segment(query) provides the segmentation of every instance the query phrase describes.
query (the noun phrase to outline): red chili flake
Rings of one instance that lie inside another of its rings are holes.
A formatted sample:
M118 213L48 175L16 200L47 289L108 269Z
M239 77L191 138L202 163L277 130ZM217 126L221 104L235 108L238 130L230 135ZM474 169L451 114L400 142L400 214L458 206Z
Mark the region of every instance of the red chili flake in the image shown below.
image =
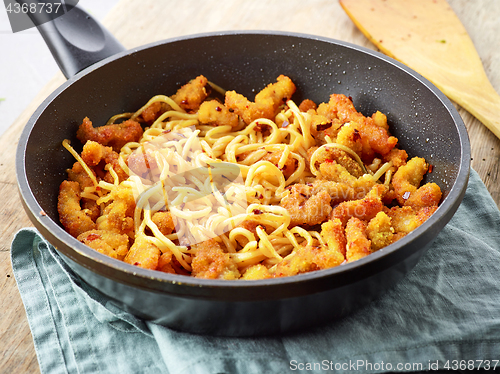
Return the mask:
M168 130L165 130L161 133L166 134L167 134L171 132L171 129L166 129Z
M307 199L309 198L306 194L300 193L301 196Z
M263 194L260 194L259 199L263 199L264 198Z
M262 132L266 130L269 126L265 124L259 123L257 123L254 129L255 129L256 132Z
M98 234L93 233L89 234L86 238L89 242L90 241L96 240L101 238L102 237Z
M135 262L134 264L135 266L139 266L140 264L140 262Z
M328 163L332 163L335 161L331 159L327 159L323 162Z
M254 214L258 215L263 214L263 211L259 209L254 209L253 211L253 215Z
M215 109L216 111L221 112L222 110L223 109L219 106L218 105Z
M353 101L353 100L351 96L348 96L348 98L352 103Z
M406 200L410 197L410 192L408 191L404 193L402 197L405 201Z
M188 104L188 100L186 99L185 99L181 101L181 104L187 105Z
M357 141L357 140L361 139L361 136L358 130L356 129L354 129L353 137L353 141Z
M233 108L229 108L228 110L231 114L232 112L233 114L234 110Z
M191 250L191 245L187 245L187 250Z
M332 122L328 122L326 123L322 123L317 125L316 127L317 131L323 131L331 127L332 127L333 123Z
M431 164L430 163L428 170L429 173L432 173L433 169L433 165Z

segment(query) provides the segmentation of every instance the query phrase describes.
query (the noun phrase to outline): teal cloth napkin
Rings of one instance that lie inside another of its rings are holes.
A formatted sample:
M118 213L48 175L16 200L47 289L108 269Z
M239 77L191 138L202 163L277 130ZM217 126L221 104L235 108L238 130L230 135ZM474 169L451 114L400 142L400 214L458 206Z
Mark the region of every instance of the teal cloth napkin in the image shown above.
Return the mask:
M360 373L428 371L449 372L480 367L489 370L500 368L500 213L476 172L472 171L466 196L454 217L439 235L427 253L407 276L380 298L345 318L306 332L273 337L249 338L226 338L196 335L174 331L137 318L121 310L105 297L81 281L65 264L54 249L34 229L21 229L13 240L11 254L14 273L25 307L42 373L191 373L312 373L317 372Z

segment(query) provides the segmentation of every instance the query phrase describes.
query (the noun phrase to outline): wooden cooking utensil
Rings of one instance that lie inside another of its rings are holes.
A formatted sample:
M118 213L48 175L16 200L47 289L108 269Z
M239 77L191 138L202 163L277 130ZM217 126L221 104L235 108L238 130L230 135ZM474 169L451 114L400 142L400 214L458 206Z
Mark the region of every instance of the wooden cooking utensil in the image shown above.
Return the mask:
M339 0L342 7L361 32L385 54L403 63L421 74L432 82L446 95L468 111L500 138L500 97L488 80L477 52L463 25L445 0Z

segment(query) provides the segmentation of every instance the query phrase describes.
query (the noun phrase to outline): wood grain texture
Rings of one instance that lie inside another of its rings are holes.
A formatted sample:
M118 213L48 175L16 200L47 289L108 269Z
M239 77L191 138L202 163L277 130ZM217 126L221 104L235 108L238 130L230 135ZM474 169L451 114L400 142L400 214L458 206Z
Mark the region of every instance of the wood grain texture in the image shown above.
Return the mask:
M446 0L424 0L409 2L402 0L339 0L343 8L356 25L371 42L385 54L404 63L421 74L432 82L451 99L466 109L500 138L500 97L489 82L478 54L466 30Z
M377 49L354 25L336 0L261 0L247 1L185 0L181 2L170 0L161 1L151 0L121 0L102 23L129 49L151 42L173 37L210 31L233 30L274 30L300 32L339 39L373 49ZM31 225L22 209L18 195L14 165L15 153L20 132L33 112L48 95L64 81L62 74L58 74L46 86L0 139L0 194L2 201L0 209L0 298L2 305L0 321L0 373L35 373L39 371L33 344L21 299L14 280L9 256L10 244L16 231L23 227ZM497 46L500 33L500 2L485 0L450 0L449 3L469 33L483 62L486 74L495 89L500 92L500 50ZM500 204L500 173L498 160L500 155L500 141L476 119L459 107L459 111L468 129L472 145L473 167L479 173L497 204Z

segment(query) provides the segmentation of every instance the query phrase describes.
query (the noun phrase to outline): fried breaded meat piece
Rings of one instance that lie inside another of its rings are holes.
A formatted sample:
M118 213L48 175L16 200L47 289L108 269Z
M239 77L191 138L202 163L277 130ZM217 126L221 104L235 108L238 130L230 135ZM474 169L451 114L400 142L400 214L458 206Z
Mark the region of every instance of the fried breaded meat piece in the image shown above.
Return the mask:
M96 228L96 224L91 219L90 214L82 209L80 202L81 198L80 191L80 186L78 182L64 180L60 186L58 200L58 211L61 223L69 234L76 237L85 232Z
M249 124L255 120L261 118L274 119L280 107L288 101L295 92L296 88L294 84L288 76L280 75L275 83L270 84L255 96L255 102L251 102L244 96L234 91L227 91L225 97L225 104L228 109L233 111L241 117L246 124Z
M77 138L84 144L89 140L95 141L105 146L111 146L115 152L119 152L124 145L129 142L138 142L142 136L143 130L140 124L133 120L127 120L119 124L114 124L106 125L94 128L92 123L87 116L85 117L77 132Z
M192 249L195 254L191 264L192 268L192 275L199 278L214 279L221 279L232 280L240 278L240 273L236 265L231 258L229 254L224 252L219 244L214 239L210 239L201 243L194 245Z
M179 88L177 92L171 97L180 107L188 112L194 111L198 109L203 101L207 98L208 94L206 87L208 83L207 78L201 75Z

